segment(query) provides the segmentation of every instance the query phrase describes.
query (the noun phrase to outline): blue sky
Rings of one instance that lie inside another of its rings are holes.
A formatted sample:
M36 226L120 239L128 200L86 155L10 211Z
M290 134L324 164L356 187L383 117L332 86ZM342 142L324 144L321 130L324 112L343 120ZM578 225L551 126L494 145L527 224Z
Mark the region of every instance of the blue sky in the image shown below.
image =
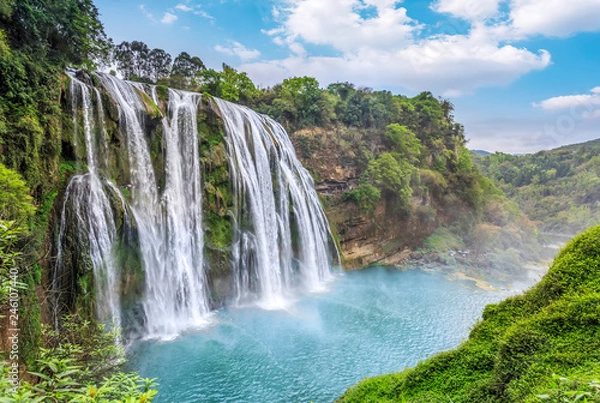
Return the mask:
M325 87L332 82L349 81L357 85L412 96L425 89L454 102L456 120L464 124L470 148L510 152L530 152L600 138L600 0L361 0L96 0L106 32L115 42L141 40L153 48L163 48L174 56L184 50L201 58L208 67L219 69L224 62L247 73L258 86L270 86L292 76L314 76Z

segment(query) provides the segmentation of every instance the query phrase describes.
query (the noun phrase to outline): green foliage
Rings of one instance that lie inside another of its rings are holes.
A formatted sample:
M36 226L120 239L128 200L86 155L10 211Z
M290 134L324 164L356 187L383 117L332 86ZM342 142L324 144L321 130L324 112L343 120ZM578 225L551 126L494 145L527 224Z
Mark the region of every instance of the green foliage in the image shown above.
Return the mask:
M407 161L403 160L398 161L391 153L383 153L376 159L371 161L367 169L367 176L371 182L380 187L385 191L397 197L401 206L405 208L409 205L413 190L410 186L411 177L414 169Z
M26 53L40 56L63 66L67 64L90 67L94 66L95 61L107 55L108 43L101 23L98 18L98 11L91 0L20 0L13 3L10 9L4 3L0 17L0 25L8 35L12 49L23 49Z
M158 107L154 102L146 93L142 91L137 91L140 96L143 102L146 109L147 114L153 119L159 119L163 117L162 113Z
M206 68L204 64L200 58L196 56L192 56L185 52L181 52L174 60L172 68L171 75L175 76L179 76L188 78L192 78L198 73L202 71Z
M42 357L73 360L83 371L79 379L83 382L93 379L100 379L109 374L123 363L125 354L123 347L116 343L120 336L118 328L107 331L104 325L91 321L85 320L76 315L67 315L62 319L60 332L45 325L43 329L44 344L48 348L42 350Z
M457 171L464 173L470 173L475 171L475 169L471 157L469 150L464 146L460 148L458 157L457 166Z
M364 380L358 385L348 390L339 402L387 401L409 402L451 401L455 403L485 403L562 401L598 401L598 384L594 381L576 382L560 381L552 374L561 374L571 379L596 379L600 371L600 340L597 336L600 330L600 227L595 227L571 241L556 258L552 267L538 285L521 295L510 298L498 304L487 305L483 313L483 320L472 329L469 339L455 350L441 353L401 373Z
M507 196L516 202L519 206L531 219L542 222L543 231L563 233L575 233L585 228L600 222L600 211L598 203L600 199L600 156L600 144L591 142L581 145L576 145L549 151L544 151L519 157L502 153L496 153L485 157L475 158L476 163L483 173L491 178L497 186L503 190Z
M156 82L161 79L168 77L171 71L172 57L162 49L151 49L144 43L140 41L135 41L129 42L125 41L115 47L114 52L114 60L119 70L126 79L144 82Z
M200 109L198 116L198 124L199 130L202 134L200 148L204 170L204 186L203 209L207 212L204 216L205 240L209 248L222 252L233 242L233 225L230 212L234 207L234 202L229 174L229 163L225 147L224 133L221 119L209 109L205 110Z
M422 148L420 140L415 135L412 131L405 126L402 126L396 123L394 123L387 126L385 130L385 137L392 145L395 152L398 153L398 157L406 160L412 164L418 163Z
M246 73L240 72L223 63L222 73L212 69L206 69L196 73L200 83L199 90L204 93L221 98L228 101L238 102L246 105L251 103L258 95L258 91Z
M149 56L150 50L146 44L140 41L135 41L129 42L125 41L114 47L114 58L118 69L123 75L125 79L131 80L149 76Z
M32 198L29 194L29 190L22 178L18 173L5 167L4 165L0 163L0 220L13 220L20 221L29 217L36 210L32 204Z
M157 85L156 88L157 96L159 100L160 101L164 103L167 102L168 98L168 87L167 87L164 85Z
M18 273L22 258L22 253L15 249L15 245L24 231L23 228L15 227L13 222L8 222L0 220L0 305L5 306L12 288L24 290L27 286L21 282Z
M423 247L427 250L436 252L445 253L450 250L462 249L463 248L461 239L454 234L446 228L440 227L435 230L423 243Z
M375 187L368 183L361 183L358 188L349 192L344 196L348 199L356 201L359 206L362 210L366 212L373 211L375 207L381 198L381 192Z
M222 217L211 211L205 219L205 224L207 231L206 237L211 246L218 248L224 248L230 245L233 239L233 226L229 217Z
M317 126L325 127L330 123L334 114L333 107L333 101L326 92L320 89L318 81L313 77L296 77L285 79L282 83L263 93L261 99L257 101L259 110L268 114L283 124L289 129L298 129Z
M103 326L80 320L79 318L72 316L64 319L65 327L64 334L46 329L44 335L50 348L41 350L35 365L35 370L29 373L37 380L33 383L23 382L17 387L9 382L9 367L6 362L1 364L0 393L0 402L6 403L29 402L90 402L114 403L118 402L141 403L151 402L158 392L153 388L157 385L154 379L143 379L138 374L118 372L119 365L122 364L123 350L115 344L116 331L106 333Z
M553 379L555 383L554 387L546 393L538 395L537 396L540 402L555 403L573 403L577 402L592 403L596 403L600 402L600 383L595 380L586 381L576 380L573 380L555 375L554 374Z

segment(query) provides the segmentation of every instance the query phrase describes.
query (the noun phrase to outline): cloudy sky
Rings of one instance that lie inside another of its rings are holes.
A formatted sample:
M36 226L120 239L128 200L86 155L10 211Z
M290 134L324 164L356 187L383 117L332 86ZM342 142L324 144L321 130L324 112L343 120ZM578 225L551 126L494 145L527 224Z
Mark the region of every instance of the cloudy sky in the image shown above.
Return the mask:
M184 50L201 58L207 66L220 70L222 61L248 73L258 86L270 86L292 76L314 76L324 88L332 82L348 81L360 86L412 96L427 89L454 102L456 119L464 124L470 148L510 152L532 152L600 137L600 0L255 0L95 0L107 33L115 42L141 40L150 46L164 49L174 56Z

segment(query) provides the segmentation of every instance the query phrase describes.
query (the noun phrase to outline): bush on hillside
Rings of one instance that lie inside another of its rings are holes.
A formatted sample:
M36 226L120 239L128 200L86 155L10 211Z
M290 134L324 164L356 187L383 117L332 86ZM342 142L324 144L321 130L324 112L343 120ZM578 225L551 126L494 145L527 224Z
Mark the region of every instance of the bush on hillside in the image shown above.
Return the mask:
M517 402L528 403L589 401L596 402L598 398L597 380L600 374L600 274L600 227L595 227L569 242L556 258L552 267L540 283L525 293L486 307L479 323L472 330L468 340L454 350L441 353L401 373L366 379L346 392L338 402L415 402L494 403ZM556 373L575 381L575 386L556 385Z

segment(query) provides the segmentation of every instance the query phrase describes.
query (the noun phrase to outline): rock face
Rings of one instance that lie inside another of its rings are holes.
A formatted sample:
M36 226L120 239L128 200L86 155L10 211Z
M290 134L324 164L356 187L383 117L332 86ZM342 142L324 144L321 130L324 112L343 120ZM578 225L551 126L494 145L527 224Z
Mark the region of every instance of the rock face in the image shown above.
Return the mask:
M345 139L357 134L344 128L328 130L317 128L296 132L291 135L298 156L305 167L312 173L315 180L315 187L322 201L330 224L337 235L343 256L345 269L357 269L371 264L394 265L405 261L409 256L411 250L419 246L437 227L435 220L428 220L419 214L407 214L398 210L394 202L383 198L371 212L362 211L354 201L348 200L347 193L357 188L359 184L359 178L366 168L364 151ZM415 210L432 207L415 198L412 203ZM374 151L382 146L375 141L371 144Z

